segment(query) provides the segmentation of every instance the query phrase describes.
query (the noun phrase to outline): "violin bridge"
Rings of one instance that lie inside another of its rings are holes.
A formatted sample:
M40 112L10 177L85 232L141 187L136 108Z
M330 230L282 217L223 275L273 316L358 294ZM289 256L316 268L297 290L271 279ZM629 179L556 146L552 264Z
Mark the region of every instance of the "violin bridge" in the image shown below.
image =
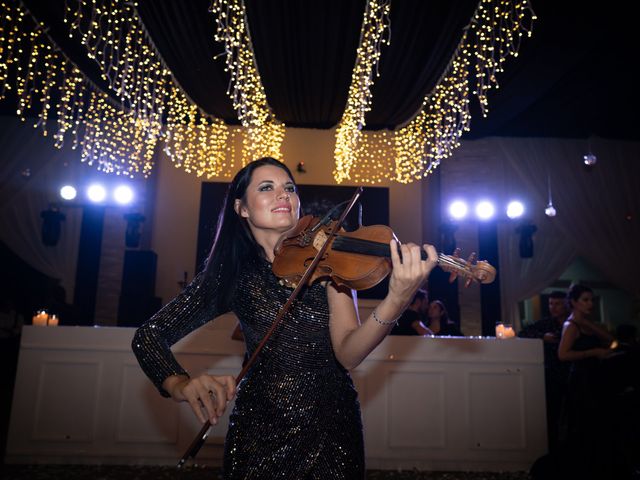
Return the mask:
M328 236L323 230L319 230L321 231L318 231L314 238L313 243L314 248L318 251L319 251L327 240Z

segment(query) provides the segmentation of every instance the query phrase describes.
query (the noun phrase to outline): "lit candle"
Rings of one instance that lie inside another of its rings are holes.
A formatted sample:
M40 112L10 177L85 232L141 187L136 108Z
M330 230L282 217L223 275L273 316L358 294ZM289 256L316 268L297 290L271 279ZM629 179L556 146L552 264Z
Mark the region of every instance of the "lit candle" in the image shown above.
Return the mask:
M48 319L48 315L46 311L44 310L40 310L42 311L38 311L36 315L32 317L32 324L35 325L42 326L46 326L47 324Z
M496 338L502 339L505 335L505 328L503 323L497 323L496 326Z
M59 319L57 315L53 314L49 317L48 324L50 326L57 326L59 323Z
M504 338L511 338L515 337L515 332L512 326L510 325L505 325L504 328Z

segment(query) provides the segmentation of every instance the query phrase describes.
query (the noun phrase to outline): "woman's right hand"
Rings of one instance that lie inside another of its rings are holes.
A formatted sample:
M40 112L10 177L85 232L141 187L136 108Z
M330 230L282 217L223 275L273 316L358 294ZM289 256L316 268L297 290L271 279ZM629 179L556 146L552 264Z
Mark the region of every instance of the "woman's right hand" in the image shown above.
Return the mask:
M224 414L227 405L235 396L236 390L235 379L231 376L216 376L205 374L192 378L181 375L168 377L163 383L163 387L171 396L174 400L180 402L184 401L188 402L197 418L203 423L208 419L210 423L217 424L218 419Z

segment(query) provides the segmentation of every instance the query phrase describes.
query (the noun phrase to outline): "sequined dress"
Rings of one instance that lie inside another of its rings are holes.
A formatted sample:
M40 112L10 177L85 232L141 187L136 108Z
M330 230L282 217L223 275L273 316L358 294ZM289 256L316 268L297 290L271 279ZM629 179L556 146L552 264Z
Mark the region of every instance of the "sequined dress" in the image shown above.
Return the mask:
M299 298L262 351L257 362L240 383L226 438L223 470L225 479L364 479L364 453L360 410L356 392L349 374L334 357L329 334L329 312L325 287L316 283ZM156 314L136 332L132 347L144 371L166 397L161 385L169 375L186 373L171 354L169 347L190 332L224 312L217 308L215 300L216 281L210 279L200 284L198 276L186 290ZM270 326L278 311L288 298L291 290L279 284L266 260L250 261L240 276L231 308L240 320L249 354L253 351Z

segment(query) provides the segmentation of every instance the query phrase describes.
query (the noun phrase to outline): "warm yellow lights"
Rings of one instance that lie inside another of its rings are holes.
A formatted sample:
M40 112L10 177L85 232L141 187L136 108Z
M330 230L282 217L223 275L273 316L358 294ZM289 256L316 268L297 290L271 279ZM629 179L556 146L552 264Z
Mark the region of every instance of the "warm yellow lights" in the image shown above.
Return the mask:
M211 8L217 23L215 39L225 44L227 68L232 78L229 92L243 129L231 129L221 120L204 113L180 87L155 48L138 15L135 0L81 0L65 3L65 22L69 27L69 35L85 45L88 56L97 63L111 96L100 90L61 52L43 28L31 16L19 0L0 0L0 101L10 92L16 99L16 113L21 118L38 117L34 126L48 135L56 116L55 131L51 131L56 147L71 139L73 148L80 148L83 160L104 171L131 176L149 176L159 141L174 165L199 176L228 177L236 170L234 146L242 144L241 163L264 155L280 159L285 127L270 110L254 57L243 0L213 0ZM461 134L469 129L471 120L469 105L472 97L477 97L484 115L488 114L488 92L498 88L497 78L509 56L517 56L523 35L530 35L534 15L529 0L481 0L455 52L437 84L425 98L418 114L406 125L397 130L362 134L366 113L371 109L371 89L389 25L390 0L368 0L345 110L336 132L334 179L339 183L346 181L373 184L389 181L408 183L427 176L459 146Z
M336 130L335 162L334 177L337 183L352 178L351 171L356 159L356 154L359 149L359 142L361 135L361 131L365 124L365 116L371 107L371 89L374 79L374 71L379 61L382 44L388 43L388 39L384 37L385 29L388 32L390 4L390 0L368 0L361 30L361 40L358 48L346 108ZM369 183L368 175L361 178ZM374 176L378 174L371 172Z
M229 93L241 124L245 128L242 154L243 164L258 157L269 156L278 159L282 159L281 148L285 132L285 125L276 119L268 104L263 85L255 61L254 54L246 21L246 13L243 0L213 0L210 9L216 17L217 29L214 39L225 44L227 70L231 76L231 83Z
M70 37L77 36L86 47L88 56L96 62L100 68L104 79L123 105L128 107L127 121L135 131L136 150L145 158L140 171L147 176L151 168L152 155L157 141L163 140L165 152L175 165L199 176L231 176L232 159L228 161L227 141L230 133L224 122L201 111L179 86L161 58L147 34L136 10L137 3L120 0L79 0L77 8L73 9L66 5L64 22L70 25Z
M20 3L9 1L1 2L2 14L0 21L0 77L3 81L2 98L7 90L15 90L17 101L16 113L25 122L28 116L38 117L33 127L41 128L44 135L48 135L51 124L48 120L54 108L57 117L56 130L53 134L55 147L62 147L65 137L73 139L72 148L80 147L82 160L96 165L99 170L132 176L148 175L151 169L154 144L148 139L159 134L160 124L145 122L116 106L110 98L94 86L59 50L48 36L43 28L35 22ZM53 104L52 98L56 98L57 103Z
M530 36L532 21L536 18L528 0L481 0L447 68L433 90L425 97L421 110L407 125L393 132L376 132L362 137L359 131L365 123L363 117L370 105L370 99L364 97L368 91L367 78L372 78L373 66L379 61L379 52L365 46L372 41L373 33L367 34L364 28L346 110L338 129L336 144L334 178L339 183L347 179L355 180L361 183L380 183L385 179L407 184L428 175L459 146L462 133L469 130L471 118L469 107L471 94L469 85L472 65L476 79L475 90L471 93L479 99L483 115L488 114L488 90L498 88L497 74L503 72L503 64L508 56L517 56L523 34ZM393 159L382 153L393 147ZM362 65L368 65L368 72L357 70ZM353 89L356 82L361 86L357 92ZM356 112L354 105L360 106L360 111ZM375 8L372 0L369 8ZM360 124L353 118L361 118Z
M198 176L206 175L208 179L214 177L227 177L231 176L234 164L232 155L227 155L229 141L229 129L223 122L200 115L196 106L190 103L178 88L173 86L170 92L170 101L168 102L167 121L165 128L165 153L171 158L175 165L190 173L194 173Z

